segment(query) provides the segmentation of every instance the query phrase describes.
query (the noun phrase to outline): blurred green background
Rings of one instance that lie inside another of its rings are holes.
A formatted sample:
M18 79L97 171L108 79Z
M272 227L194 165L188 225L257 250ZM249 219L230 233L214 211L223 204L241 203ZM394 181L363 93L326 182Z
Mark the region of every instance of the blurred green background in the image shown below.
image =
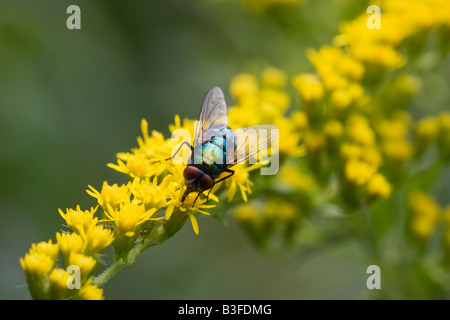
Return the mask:
M339 22L354 17L367 9L367 1L310 1L300 6L276 9L266 14L256 14L247 10L241 0L87 1L42 1L2 0L0 14L0 199L0 299L30 299L19 261L33 243L55 238L55 233L64 228L57 209L73 208L78 204L86 210L97 203L84 192L89 184L99 189L105 179L112 184L125 182L123 176L105 165L116 161L115 154L136 146L136 138L140 133L140 119L147 118L150 128L168 134L168 126L176 116L195 118L198 114L204 94L216 84L224 89L229 105L234 104L227 91L230 78L240 72L259 73L265 66L273 66L293 74L313 70L304 54L306 48L329 43L338 32ZM197 237L188 224L170 241L146 251L131 269L121 272L105 286L104 295L108 299L354 299L367 294L365 269L352 262L352 246L327 250L304 261L296 251L267 257L256 250L230 218L228 226L207 216L199 217L200 233ZM66 29L67 7L76 3L81 9L81 30Z

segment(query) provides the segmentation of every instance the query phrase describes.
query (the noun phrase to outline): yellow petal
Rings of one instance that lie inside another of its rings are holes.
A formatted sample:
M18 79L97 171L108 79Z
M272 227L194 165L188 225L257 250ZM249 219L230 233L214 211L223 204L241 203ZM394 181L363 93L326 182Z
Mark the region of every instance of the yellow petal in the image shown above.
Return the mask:
M189 214L189 215L191 222L194 232L198 235L199 231L198 223L194 215L193 214Z
M245 190L246 192L246 188L242 185L239 185L241 192L242 197L245 202L249 201L248 200L247 196Z
M58 211L63 219L66 220L64 212L60 209L58 207Z
M100 195L100 193L94 188L90 185L87 186L92 190L86 190L86 192L90 195L95 198L98 198Z
M236 184L233 180L226 194L228 198L228 201L231 202L234 197L236 190Z
M174 205L169 205L166 210L165 215L165 220L169 220L172 214L174 209Z

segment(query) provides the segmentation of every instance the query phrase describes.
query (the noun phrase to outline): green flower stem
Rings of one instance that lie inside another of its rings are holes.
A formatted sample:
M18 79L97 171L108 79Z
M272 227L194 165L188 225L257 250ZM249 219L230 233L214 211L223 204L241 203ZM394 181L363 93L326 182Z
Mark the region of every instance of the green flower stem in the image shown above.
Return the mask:
M126 259L120 258L122 259L116 261L98 276L94 278L92 283L100 287L102 286L119 272L133 266L140 254L149 247L155 245L160 244L167 240L177 233L186 222L188 215L184 212L175 209L170 219L162 224L155 226L153 230L144 238L144 240L136 244L128 253Z
M125 261L122 257L122 259L116 261L111 265L102 273L98 276L93 279L93 284L100 287L104 285L108 280L115 276L115 274L134 265L137 258L142 252L154 243L154 239L158 238L160 234L160 229L161 228L157 227L149 233L149 234L145 239L130 250Z

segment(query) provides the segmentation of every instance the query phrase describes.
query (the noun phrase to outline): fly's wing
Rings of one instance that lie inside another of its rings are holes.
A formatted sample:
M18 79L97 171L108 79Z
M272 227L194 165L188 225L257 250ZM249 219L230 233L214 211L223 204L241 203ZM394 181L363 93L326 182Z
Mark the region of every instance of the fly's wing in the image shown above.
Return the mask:
M227 162L230 166L236 164L244 162L259 152L264 150L265 155L260 155L262 156L267 155L267 151L265 149L273 143L277 137L278 133L278 127L271 125L259 125L235 130L234 133L236 137L236 144L237 146L234 153L234 159L227 158Z
M201 110L198 122L195 129L194 150L196 150L202 146L203 142L207 141L211 138L208 134L204 134L206 130L212 127L222 128L226 129L228 124L227 117L227 108L223 92L219 87L213 87L207 94L204 99ZM215 130L209 130L209 132L213 132Z

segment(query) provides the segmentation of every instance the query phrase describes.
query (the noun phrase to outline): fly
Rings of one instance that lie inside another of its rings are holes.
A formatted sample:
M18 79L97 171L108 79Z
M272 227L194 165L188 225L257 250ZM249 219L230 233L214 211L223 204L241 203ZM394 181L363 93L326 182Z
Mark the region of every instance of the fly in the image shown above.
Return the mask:
M185 143L189 146L192 152L187 166L184 170L183 174L185 181L186 189L182 197L182 202L191 192L198 192L195 202L201 193L207 190L211 190L215 184L231 177L235 173L231 168L236 164L244 162L250 157L269 146L273 141L277 134L276 126L266 125L260 125L234 130L228 127L227 112L227 108L224 96L222 91L219 87L215 87L206 94L203 102L198 122L195 130L194 147L185 140L176 152L174 156L179 152ZM218 178L222 173L227 173L225 177Z

